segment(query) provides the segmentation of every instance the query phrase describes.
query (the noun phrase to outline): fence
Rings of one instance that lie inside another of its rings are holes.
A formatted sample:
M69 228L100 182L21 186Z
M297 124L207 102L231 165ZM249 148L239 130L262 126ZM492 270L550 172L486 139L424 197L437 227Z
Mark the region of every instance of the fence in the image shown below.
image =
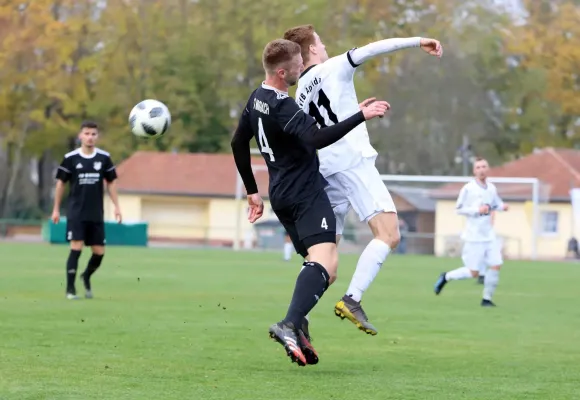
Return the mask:
M236 226L235 225L221 227L200 225L192 227L197 233L194 237L190 236L172 237L150 237L150 242L153 246L176 247L233 248L232 236ZM410 254L431 255L435 254L435 242L440 239L443 244L443 252L437 255L452 257L459 257L463 243L458 235L437 235L432 232L407 232L402 234L401 242L395 253L402 254ZM240 249L266 251L281 251L284 241L284 230L277 220L269 220L256 225L241 234ZM0 239L25 242L42 242L41 230L43 221L37 220L30 220L0 219ZM350 213L349 218L350 222L349 227L345 229L339 248L341 253L361 253L372 238L372 233L365 223L352 222L355 216ZM504 255L507 259L517 259L522 258L522 250L521 239L510 237L499 237ZM224 239L215 239L221 235Z

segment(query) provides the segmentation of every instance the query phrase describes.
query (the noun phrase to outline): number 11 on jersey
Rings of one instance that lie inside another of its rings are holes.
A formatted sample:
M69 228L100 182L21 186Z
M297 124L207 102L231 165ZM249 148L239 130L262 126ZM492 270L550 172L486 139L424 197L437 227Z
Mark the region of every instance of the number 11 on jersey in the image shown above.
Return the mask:
M259 143L261 152L268 154L270 157L270 161L275 163L275 159L273 151L269 146L265 133L263 126L262 119L260 118L258 119Z

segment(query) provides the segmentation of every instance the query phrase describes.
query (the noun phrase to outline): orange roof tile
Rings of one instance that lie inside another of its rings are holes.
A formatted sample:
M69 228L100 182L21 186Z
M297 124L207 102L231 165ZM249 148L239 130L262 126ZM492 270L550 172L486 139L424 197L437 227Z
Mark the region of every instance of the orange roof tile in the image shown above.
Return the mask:
M237 171L232 154L178 153L167 153L161 152L139 151L124 161L117 167L119 191L127 193L140 193L197 196L216 196L231 197L235 196ZM261 196L267 196L268 190L268 172L261 170L255 172L255 174ZM253 164L265 166L264 158L258 157L253 157Z
M490 169L489 177L535 177L541 181L540 194L541 200L564 201L570 201L570 186L580 187L580 150L566 149L544 148L518 159ZM527 200L531 199L532 191L531 185L502 183L497 185L500 196L510 199ZM447 184L431 192L433 197L443 198L456 197L462 184Z

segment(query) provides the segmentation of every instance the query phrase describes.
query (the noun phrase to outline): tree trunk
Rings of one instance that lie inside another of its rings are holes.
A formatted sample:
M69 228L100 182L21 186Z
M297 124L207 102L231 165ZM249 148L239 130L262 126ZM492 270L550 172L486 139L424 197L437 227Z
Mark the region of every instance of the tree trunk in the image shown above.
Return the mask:
M37 188L38 198L38 207L44 212L48 212L50 209L51 200L50 195L50 190L52 186L52 181L51 177L52 173L52 162L53 162L50 151L44 151L37 164L38 184Z
M6 195L7 185L8 180L9 164L8 156L9 150L8 146L4 145L5 141L3 138L0 142L0 210L2 209Z
M12 166L4 198L4 202L1 215L5 218L8 218L12 210L12 200L22 163L22 156L25 143L29 128L30 121L26 120L20 133L14 151Z

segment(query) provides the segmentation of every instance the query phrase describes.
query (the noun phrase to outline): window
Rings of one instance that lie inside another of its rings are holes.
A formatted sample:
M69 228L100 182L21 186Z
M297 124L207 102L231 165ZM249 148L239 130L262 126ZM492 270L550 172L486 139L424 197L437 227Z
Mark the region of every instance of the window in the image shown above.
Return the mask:
M541 211L541 233L550 235L558 233L558 219L559 215L557 211Z

